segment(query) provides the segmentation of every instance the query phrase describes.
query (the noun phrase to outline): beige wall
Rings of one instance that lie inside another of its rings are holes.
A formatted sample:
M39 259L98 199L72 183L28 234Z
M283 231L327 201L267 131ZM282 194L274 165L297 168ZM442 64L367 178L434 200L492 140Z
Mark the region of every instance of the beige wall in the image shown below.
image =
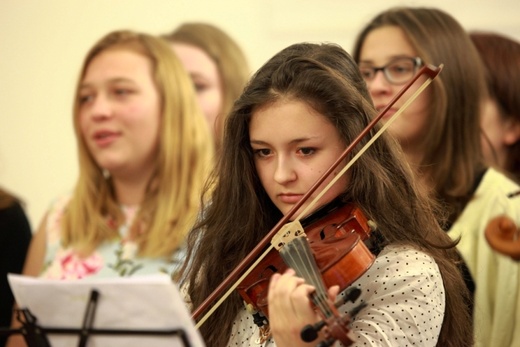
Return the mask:
M498 31L520 39L520 2L516 0L458 0L412 1L372 0L358 1L336 0L105 0L0 0L0 183L20 196L25 202L32 225L36 227L52 199L72 188L77 174L76 152L71 120L72 94L81 60L89 47L101 36L114 29L127 28L159 34L170 30L183 21L207 21L218 25L235 37L245 50L254 69L283 47L298 41L324 41L335 42L350 50L354 37L361 26L380 10L396 4L435 6L446 10L452 14L468 29L488 29Z

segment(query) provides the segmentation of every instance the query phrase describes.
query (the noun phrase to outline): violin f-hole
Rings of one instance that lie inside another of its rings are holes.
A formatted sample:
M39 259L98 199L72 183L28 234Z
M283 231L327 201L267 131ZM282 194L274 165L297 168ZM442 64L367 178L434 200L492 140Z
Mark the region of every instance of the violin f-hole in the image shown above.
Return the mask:
M319 232L320 241L321 239L322 241L328 238L331 233L333 237L339 228L337 224L330 224L326 226ZM330 232L329 229L332 229Z
M269 272L267 271L271 271L273 273L270 275L277 273L278 271L278 269L272 264L268 264L270 265L266 266L262 272L262 277L268 277L270 276L265 274Z

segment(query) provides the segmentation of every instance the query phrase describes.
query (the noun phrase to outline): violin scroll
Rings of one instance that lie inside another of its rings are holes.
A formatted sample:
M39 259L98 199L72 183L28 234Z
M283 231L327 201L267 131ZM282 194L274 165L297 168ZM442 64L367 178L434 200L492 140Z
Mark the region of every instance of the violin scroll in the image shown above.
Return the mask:
M487 241L492 248L498 252L508 256L517 261L520 261L520 230L511 218L505 215L501 215L490 220L485 230L485 236Z

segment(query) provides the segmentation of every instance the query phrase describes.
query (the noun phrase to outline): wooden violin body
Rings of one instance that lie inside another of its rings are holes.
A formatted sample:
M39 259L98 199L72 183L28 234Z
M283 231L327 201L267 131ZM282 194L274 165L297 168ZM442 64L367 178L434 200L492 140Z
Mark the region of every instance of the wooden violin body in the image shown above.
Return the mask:
M520 230L513 220L507 216L502 215L491 219L485 230L485 237L491 247L499 253L509 256L515 260L520 262Z
M319 211L302 223L313 254L326 286L339 285L341 290L345 289L362 275L372 264L375 257L368 249L363 241L369 238L371 228L367 219L358 207L351 205L336 206L321 219ZM288 267L278 252L273 248L259 265L245 278L237 290L251 310L262 312L268 318L267 296L270 277L275 273L283 273Z

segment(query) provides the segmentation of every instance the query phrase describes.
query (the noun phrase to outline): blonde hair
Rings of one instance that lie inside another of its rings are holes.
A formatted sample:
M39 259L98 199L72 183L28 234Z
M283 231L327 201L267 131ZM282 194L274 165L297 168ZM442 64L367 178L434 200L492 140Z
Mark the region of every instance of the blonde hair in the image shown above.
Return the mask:
M143 55L151 61L153 69L153 79L160 95L162 113L161 118L159 146L156 163L152 177L148 183L144 199L130 229L130 235L138 243L140 256L161 257L169 255L179 247L196 219L200 208L200 194L206 177L213 159L213 142L208 125L197 104L191 81L180 62L174 55L166 42L150 35L128 31L115 31L105 36L92 47L85 58L77 84L73 111L74 117L74 127L78 145L80 173L72 198L63 218L63 240L64 246L72 245L81 252L88 254L104 241L117 238L119 234L118 230L124 219L118 203L115 199L111 178L104 178L103 171L89 152L80 130L78 115L80 106L78 93L82 80L91 61L102 52L112 49L124 49Z
M223 134L223 127L225 120L231 109L235 101L240 95L251 74L246 56L240 47L227 33L212 24L192 22L183 24L170 33L162 36L166 40L173 43L177 42L192 45L204 51L216 64L221 78L221 88L223 95L223 102L221 111L217 120L216 127L217 138L216 139L217 146L219 148Z

